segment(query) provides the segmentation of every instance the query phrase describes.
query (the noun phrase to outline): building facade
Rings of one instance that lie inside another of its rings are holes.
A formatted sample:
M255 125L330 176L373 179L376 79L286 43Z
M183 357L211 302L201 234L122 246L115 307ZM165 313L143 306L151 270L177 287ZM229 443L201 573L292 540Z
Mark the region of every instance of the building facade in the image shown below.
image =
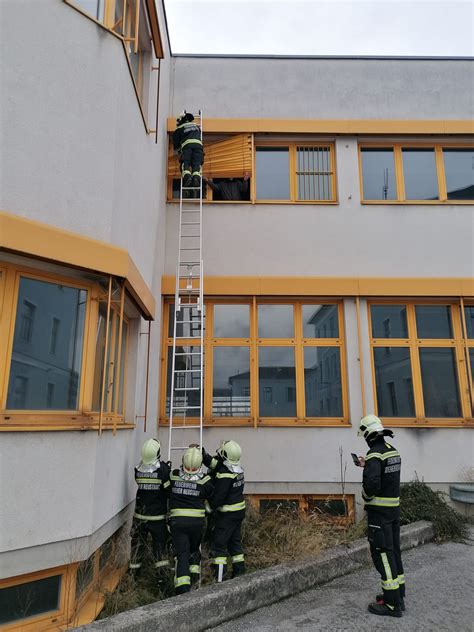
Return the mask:
M403 459L403 479L422 478L435 488L448 492L450 483L472 480L474 334L472 93L458 87L472 85L471 60L171 57L161 4L146 0L52 0L2 4L2 130L0 215L0 629L52 630L93 620L102 605L102 589L116 586L122 568L110 560L126 547L126 528L135 493L132 471L144 439L157 435L167 445L175 267L177 254L179 171L169 141L177 112L202 110L206 154L203 173L216 182L239 181L240 199L229 200L207 185L203 212L205 320L204 441L209 452L229 437L242 444L249 498L261 509L279 504L346 519L361 516L360 471L351 465L350 453L365 451L355 432L361 414L375 412L394 430ZM184 322L177 327L187 347L200 342ZM189 444L197 438L174 427Z

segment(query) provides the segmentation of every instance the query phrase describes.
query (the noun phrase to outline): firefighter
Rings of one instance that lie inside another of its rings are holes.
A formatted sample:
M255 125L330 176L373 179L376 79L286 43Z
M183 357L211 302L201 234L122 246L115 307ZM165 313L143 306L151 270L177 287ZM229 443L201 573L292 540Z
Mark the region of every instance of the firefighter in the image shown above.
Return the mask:
M223 582L227 565L227 556L231 555L232 567L232 579L245 572L245 566L244 555L241 542L241 526L245 515L244 484L244 471L240 464L241 454L241 447L234 441L223 441L214 458L204 452L204 462L209 468L214 480L214 493L209 502L210 507L214 514L214 526L211 541L211 551L214 576L218 582Z
M399 506L401 459L399 452L385 440L386 436L393 437L393 431L384 428L379 418L371 414L361 418L358 436L364 436L369 448L365 457L359 457L359 462L363 469L363 490L362 494L368 519L368 537L372 559L375 567L381 576L382 594L376 596L376 601L367 607L372 614L396 617L401 617L404 609L405 581L400 548L400 510Z
M211 495L213 491L213 484L210 476L202 473L202 457L201 450L196 447L189 447L184 453L181 468L173 470L170 477L170 522L173 547L176 562L175 573L175 594L189 593L191 582L199 579L200 573L200 547L205 525L205 502Z
M160 461L161 447L158 439L148 439L143 445L141 452L141 463L135 467L135 480L138 486L135 508L131 532L131 558L129 566L130 570L133 574L138 575L143 561L148 535L151 534L152 542L152 551L157 577L160 582L163 578L163 574L169 566L167 555L168 531L166 521L170 468L165 462Z
M201 175L201 169L204 159L203 147L201 137L201 127L195 123L193 114L184 111L178 117L176 123L176 129L173 134L173 143L174 149L179 153L182 173L182 181L183 187L200 187ZM199 197L199 192L195 190L195 197Z

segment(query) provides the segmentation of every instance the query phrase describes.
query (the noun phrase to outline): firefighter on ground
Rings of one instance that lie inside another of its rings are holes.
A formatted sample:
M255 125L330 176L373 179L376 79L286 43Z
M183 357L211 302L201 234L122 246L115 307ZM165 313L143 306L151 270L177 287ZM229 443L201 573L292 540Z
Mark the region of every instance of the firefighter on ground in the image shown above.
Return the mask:
M197 447L188 447L183 456L181 468L173 470L170 476L170 497L169 510L172 544L176 562L174 583L176 595L190 591L191 581L199 580L201 559L200 547L205 525L205 502L211 495L213 491L213 483L210 476L202 473L202 457L201 450Z
M381 576L382 594L377 595L376 602L369 605L368 609L372 614L401 617L404 609L405 581L400 548L400 488L401 456L394 446L385 441L386 436L393 437L393 431L384 428L378 416L371 414L361 418L358 436L364 437L369 447L366 457L359 457L360 466L364 467L363 476L363 490L362 494L368 519L368 537L372 559L375 567Z
M195 123L193 114L184 111L178 117L176 123L176 129L173 134L173 143L174 149L178 152L180 159L182 174L182 181L183 187L194 187L199 188L201 183L201 169L204 159L204 154L201 136L201 127ZM195 197L199 197L199 192L195 190Z
M168 550L168 532L166 522L170 468L165 462L160 461L161 447L158 439L148 439L143 445L141 452L141 463L135 467L135 480L138 486L135 508L131 532L131 558L129 566L132 573L138 575L142 564L149 534L151 534L152 542L152 551L157 577L160 581L169 567Z
M223 441L215 457L212 457L203 450L204 463L209 469L214 480L214 493L209 502L210 507L214 514L214 526L211 539L211 553L214 575L218 582L223 581L227 565L227 555L231 556L232 566L232 578L245 573L245 563L241 540L241 526L245 515L244 484L244 471L240 463L241 455L241 447L234 441L229 441Z

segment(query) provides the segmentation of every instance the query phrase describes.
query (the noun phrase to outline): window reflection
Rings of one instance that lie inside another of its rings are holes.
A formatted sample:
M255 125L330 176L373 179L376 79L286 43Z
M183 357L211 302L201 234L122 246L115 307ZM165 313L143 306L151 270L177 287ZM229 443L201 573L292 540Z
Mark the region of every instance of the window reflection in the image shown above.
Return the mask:
M406 305L371 305L372 334L373 338L408 338L407 314Z
M278 305L262 304L258 306L258 336L262 338L294 338L293 305Z
M383 417L415 417L415 412L410 355L409 349L399 347L373 348L378 414Z
M197 307L182 307L178 314L176 329L176 335L179 337L188 337L186 338L200 337L201 333L201 328L199 324ZM169 315L168 336L173 337L174 320L175 316L174 304L169 304ZM204 305L203 316L203 325L205 322L205 307Z
M457 200L474 200L474 148L443 148L444 166L448 199Z
M62 575L55 575L53 576L44 578L2 588L0 588L0 625L7 624L40 614L54 611L58 609L61 589Z
M338 309L337 305L321 305L316 304L312 305L302 305L303 329L303 338L335 338L339 336L338 321Z
M200 346L176 346L174 390L174 406L179 407L185 406L194 408L186 411L175 411L173 416L178 417L186 416L189 417L200 415L200 386L201 382L200 363L201 362L200 355L191 355L189 354L199 352ZM166 415L169 415L171 386L173 346L168 347Z
M435 200L439 199L438 184L434 149L428 148L406 149L402 149L403 166L405 186L405 195L407 200Z
M304 352L304 369L306 412L306 417L342 417L342 391L340 357L340 351L338 347L305 347Z
M84 327L87 291L47 282L25 278L21 278L20 282L7 401L7 408L41 410L48 408L59 410L77 410L82 362ZM44 332L52 332L54 338L47 334ZM54 326L55 320L59 325Z
M454 350L449 348L419 348L425 413L425 417L443 418L460 417L461 415Z
M260 347L258 352L259 358L259 411L260 417L296 417L296 402L292 395L292 389L296 389L295 372L295 360L294 349L290 347Z
M465 319L466 323L467 337L471 339L474 338L474 306L465 306L464 311L465 309Z
M250 349L246 347L215 347L213 351L213 403L212 408L213 416L226 417L250 417Z
M256 195L257 199L273 199L290 200L289 170L289 147L256 147Z
M397 198L394 155L393 148L362 148L361 152L363 188L363 198L366 200L396 200Z
M250 334L249 331L249 305L223 304L214 306L214 337L237 338L248 338Z
M453 337L451 318L451 310L450 306L442 305L439 306L429 305L424 306L419 305L415 306L417 332L418 338L448 339Z

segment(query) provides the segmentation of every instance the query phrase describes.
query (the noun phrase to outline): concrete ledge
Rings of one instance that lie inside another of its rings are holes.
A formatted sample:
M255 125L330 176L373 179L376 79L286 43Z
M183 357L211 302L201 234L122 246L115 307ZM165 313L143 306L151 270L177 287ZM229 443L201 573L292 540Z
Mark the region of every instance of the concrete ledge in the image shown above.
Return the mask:
M368 544L365 538L354 542L347 546L339 546L323 551L317 558L275 566L261 571L257 571L231 581L207 587L200 590L121 613L113 617L79 628L84 631L104 630L118 632L147 632L151 630L172 632L200 632L253 611L357 569L369 562L370 557ZM432 524L424 521L401 527L401 542L402 550L410 549L432 539L434 535Z

